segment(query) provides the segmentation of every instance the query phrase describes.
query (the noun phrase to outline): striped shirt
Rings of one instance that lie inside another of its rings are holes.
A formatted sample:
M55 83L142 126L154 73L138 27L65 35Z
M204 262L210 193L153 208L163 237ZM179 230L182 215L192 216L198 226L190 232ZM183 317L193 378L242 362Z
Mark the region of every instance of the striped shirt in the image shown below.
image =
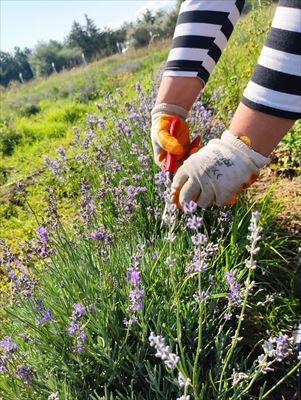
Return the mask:
M295 120L301 117L301 0L279 0L278 4L268 36L260 55L254 72L243 94L242 103L251 108L273 115ZM240 15L244 5L245 0L187 0L182 3L179 14L170 52L167 61L164 76L198 77L206 83L213 69L218 61Z

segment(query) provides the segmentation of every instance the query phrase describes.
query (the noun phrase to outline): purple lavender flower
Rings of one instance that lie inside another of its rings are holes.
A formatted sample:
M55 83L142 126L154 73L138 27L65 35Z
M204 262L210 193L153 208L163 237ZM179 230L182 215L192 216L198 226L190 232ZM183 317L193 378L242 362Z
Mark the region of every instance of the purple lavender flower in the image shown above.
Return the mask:
M207 269L208 265L208 260L206 256L204 257L198 252L194 252L192 261L191 263L187 265L186 270L187 273L193 273L197 272L199 273L203 272Z
M51 161L51 160L47 155L43 157L46 164L49 168L52 175L58 175L61 171L61 165L57 160Z
M195 201L191 201L188 203L184 203L183 208L184 213L187 214L192 214L197 208L197 203L193 202Z
M117 93L122 97L123 97L123 93L121 88L118 87L114 90L116 90L116 94Z
M83 342L87 340L87 334L82 330L80 330L78 337L79 340Z
M86 312L86 307L85 307L78 303L74 303L73 306L74 311L73 312L73 318L77 318L83 316Z
M71 322L68 327L67 330L69 334L73 334L79 330L79 325L74 322Z
M138 162L141 169L142 167L142 169L148 167L150 161L150 157L147 155L141 154L138 158Z
M83 329L82 322L83 317L87 312L91 310L91 307L85 307L83 306L79 303L74 303L73 306L73 311L69 321L71 321L67 329L67 331L70 335L75 336L75 344L73 350L74 352L82 354L85 350L84 347L84 343L88 337Z
M128 279L131 284L135 286L138 286L140 282L140 271L132 267L131 266L128 270Z
M82 196L81 209L80 213L83 219L85 224L88 228L92 225L92 221L95 217L96 208L93 199L91 191L91 186L87 180L83 179L81 181L81 190Z
M269 357L281 362L282 361L286 358L292 353L292 349L291 348L294 340L286 335L280 335L278 336L269 338L268 340L264 342L263 346L262 346L265 352Z
M94 137L94 130L92 129L88 129L86 133L85 137L82 143L82 147L85 149L87 149L90 145L91 144Z
M91 114L87 113L86 114L86 119L89 124L92 125L96 124L98 121L98 117L96 113Z
M139 153L139 149L137 144L135 143L133 143L131 147L131 151L130 153L134 155Z
M0 347L8 358L11 358L12 354L16 352L17 350L17 346L15 342L13 342L10 336L5 336L0 342Z
M135 87L136 91L139 93L141 93L142 88L141 87L141 83L140 82L136 82Z
M91 233L91 238L97 241L103 241L105 238L105 232L102 230L96 230Z
M67 157L66 156L66 152L65 149L61 146L60 145L57 149L57 154L63 158Z
M141 180L141 175L139 174L134 174L132 177L132 178L134 181L138 181Z
M35 321L37 326L39 326L44 323L47 322L51 321L52 317L51 311L48 309L46 310L44 305L42 301L39 299L36 300L36 306L35 304L34 310L40 314L36 319Z
M187 223L187 227L192 230L197 230L201 227L203 219L199 217L195 216L197 215L192 215L194 216L189 217Z
M206 235L198 233L197 235L191 237L192 243L193 245L197 247L197 246L204 245L208 242L208 240L206 236Z
M36 230L40 237L40 239L43 244L47 244L49 241L48 230L47 228L43 226L39 226Z
M99 129L104 130L105 128L105 122L106 118L104 117L100 118L98 120L98 125Z
M130 291L129 296L131 300L131 305L129 309L132 310L137 310L135 311L141 310L142 306L142 300L144 296L144 292L143 289L141 289L137 287L137 288L134 289Z
M78 334L76 338L76 344L74 348L74 352L76 352L80 354L84 353L85 349L84 347L84 343L87 339L87 335L81 327L78 331Z
M170 369L175 369L179 360L179 357L175 354L170 351L170 347L165 345L165 341L163 337L158 335L157 337L152 331L149 337L150 346L155 348L156 352L155 356L162 359L167 367L172 368Z
M166 175L164 171L160 171L160 172L155 174L155 185L162 186L160 185L165 185L166 181Z
M225 277L229 292L227 295L227 297L230 303L233 304L239 305L240 304L242 300L241 287L239 283L237 282L236 277L236 271L225 272Z
M183 388L187 387L191 384L191 380L189 378L185 378L181 372L179 372L178 375L178 383L181 388Z
M43 310L44 309L44 305L41 299L37 299L36 302L36 304L34 308L34 311L38 312Z
M28 365L21 364L16 367L16 374L18 378L22 380L25 384L29 384L32 381L33 377L33 370L32 366Z
M5 365L0 362L0 374L1 374L5 373L7 369Z
M224 319L228 321L229 320L231 319L232 315L232 313L225 313L224 315Z
M34 278L29 276L27 273L22 272L14 279L11 287L14 294L17 293L22 295L24 299L27 299L31 297L34 291L35 286L36 282Z
M10 279L15 279L16 276L14 272L13 271L9 271L8 275Z
M131 263L128 269L128 280L132 288L129 293L130 304L127 309L129 315L129 319L124 319L124 324L129 327L130 326L137 322L137 317L136 312L142 309L142 301L144 297L144 291L140 286L141 282L140 269L140 262L142 258L142 253L145 249L145 244L139 244L137 252L132 254Z
M47 310L43 313L42 317L44 321L50 321L52 319L52 315L50 310L49 309Z

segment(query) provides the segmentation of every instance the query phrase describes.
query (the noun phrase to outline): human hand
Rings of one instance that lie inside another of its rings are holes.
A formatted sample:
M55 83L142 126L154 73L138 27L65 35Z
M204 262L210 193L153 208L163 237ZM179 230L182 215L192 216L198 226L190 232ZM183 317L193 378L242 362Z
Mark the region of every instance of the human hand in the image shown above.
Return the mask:
M195 148L189 148L190 141L188 124L185 122L188 112L181 107L174 105L164 103L155 106L151 113L152 117L151 137L154 155L154 160L157 165L162 166L165 161L167 153L178 156L176 158L180 161L187 156L187 150L189 150L189 154L191 154L199 149L199 147ZM180 121L177 126L175 136L170 136L170 129L172 121L175 117L179 117Z
M222 135L221 139L212 139L209 143L196 153L189 157L178 170L173 179L171 193L171 202L176 204L179 207L183 207L184 203L188 203L192 200L196 202L200 207L206 208L215 202L219 206L235 204L238 193L252 184L258 177L260 168L269 162L269 158L263 156L252 149L228 131L225 131Z

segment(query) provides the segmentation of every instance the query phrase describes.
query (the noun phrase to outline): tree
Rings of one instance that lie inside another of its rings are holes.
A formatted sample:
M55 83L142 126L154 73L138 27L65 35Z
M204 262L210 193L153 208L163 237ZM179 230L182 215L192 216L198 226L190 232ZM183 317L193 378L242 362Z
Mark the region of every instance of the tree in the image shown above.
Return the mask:
M14 54L9 53L0 51L0 85L6 86L12 80L20 80L20 73L23 80L28 80L33 78L33 74L28 59L31 53L27 47L23 51L18 47L14 47Z
M39 76L48 75L52 73L54 69L58 72L65 68L69 68L80 63L81 63L81 50L78 48L67 48L57 41L51 40L49 43L43 42L38 43L30 57L30 61L32 68L34 71L35 76Z
M78 22L74 21L70 32L66 40L66 44L70 47L79 47L84 54L87 60L91 60L99 56L106 56L118 52L117 41L113 31L108 28L101 32L97 27L92 19L85 15L86 23L83 27Z

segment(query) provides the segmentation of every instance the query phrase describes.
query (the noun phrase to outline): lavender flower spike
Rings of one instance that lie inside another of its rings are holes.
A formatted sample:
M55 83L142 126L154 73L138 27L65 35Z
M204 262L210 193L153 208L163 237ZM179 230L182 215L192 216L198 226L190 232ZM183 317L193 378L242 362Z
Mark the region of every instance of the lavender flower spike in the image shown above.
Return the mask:
M17 347L16 343L12 341L11 337L7 336L5 336L0 342L0 347L4 352L8 358L10 358L12 354L16 352L17 351Z
M152 331L149 337L150 346L155 348L156 352L155 356L162 359L167 367L172 368L170 369L175 369L179 360L179 357L175 354L170 351L170 347L165 345L165 341L163 337L161 336L155 336L155 335Z
M247 245L246 248L250 253L251 256L257 254L259 250L259 246L256 246L261 237L260 233L261 233L262 229L258 224L260 216L260 212L256 211L252 213L252 215L249 228L248 227L249 233L248 237L246 238L250 241L250 245Z
M28 365L21 364L16 367L16 374L18 378L22 380L25 384L29 384L33 378L33 368L29 365Z

